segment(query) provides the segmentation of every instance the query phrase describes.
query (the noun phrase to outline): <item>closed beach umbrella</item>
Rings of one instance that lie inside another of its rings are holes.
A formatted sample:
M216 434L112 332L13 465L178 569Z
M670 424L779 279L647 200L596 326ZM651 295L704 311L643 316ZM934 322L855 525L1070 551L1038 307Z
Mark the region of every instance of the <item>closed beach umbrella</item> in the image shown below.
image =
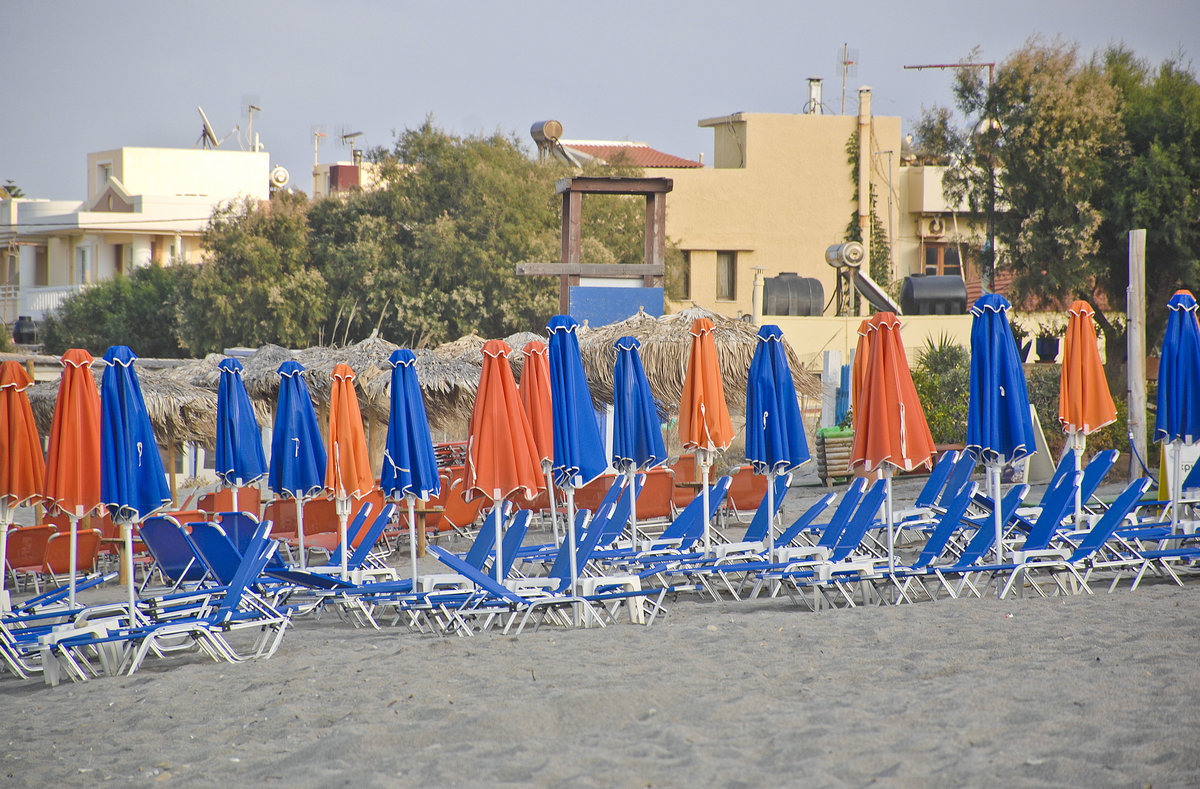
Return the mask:
M425 404L416 370L416 357L410 349L397 349L388 357L391 368L390 406L387 437L381 473L381 484L384 494L394 499L404 498L408 504L413 590L417 582L417 543L415 501L419 499L423 501L440 492L440 476L428 422Z
M215 473L222 484L228 487L238 487L255 482L266 474L267 466L257 419L242 378L243 366L236 358L225 358L219 364L220 376L217 395L217 429L215 447Z
M1079 478L1086 436L1116 420L1116 410L1100 358L1093 318L1094 311L1087 302L1080 300L1072 303L1068 309L1068 323L1065 337L1060 381L1059 420L1074 457L1076 479L1075 500L1076 521L1081 517L1082 505Z
M634 479L637 471L652 468L665 463L668 457L662 433L659 411L652 394L639 353L640 343L634 336L620 337L614 344L617 352L614 369L614 391L613 466L628 476L627 493L630 497L630 524L632 543L637 544L636 501Z
M44 497L48 508L64 513L69 518L71 533L70 558L70 605L74 608L76 581L75 572L78 524L83 517L99 511L101 506L100 453L100 430L101 410L100 397L91 372L93 357L84 349L70 349L61 356L62 369L54 412L47 455Z
M709 470L717 451L726 449L732 441L734 434L724 392L713 334L715 326L707 317L694 320L690 333L692 338L679 413L679 437L683 448L693 450L697 463L701 466L702 484L705 555L711 555L710 519L708 486Z
M483 363L469 430L465 492L468 498L484 497L492 500L494 504L496 558L495 569L498 582L502 581L500 570L502 563L502 530L501 513L503 500L519 491L527 498L533 498L542 487L541 471L533 432L521 401L508 360L511 349L503 340L489 340L482 347Z
M569 552L572 594L576 589L578 569L575 562L574 505L574 490L601 475L608 466L596 420L589 387L583 370L577 335L578 323L570 315L558 315L551 318L547 326L549 337L549 359L554 436L553 471L556 485L565 490L567 503L567 537L573 549Z
M14 508L41 498L45 479L45 463L39 436L31 407L25 390L34 382L25 369L19 362L9 360L0 364L0 610L7 610L7 596L3 593L6 556L7 529L11 526Z
M1173 528L1177 525L1182 491L1181 453L1183 445L1195 442L1200 436L1200 326L1197 322L1197 301L1188 290L1178 290L1167 303L1169 312L1162 347L1159 371L1155 432L1155 439L1173 444L1174 468L1170 478Z
M103 357L107 364L101 382L100 459L101 499L113 521L121 526L125 545L125 565L130 621L135 620L135 599L132 548L133 526L170 502L171 494L134 365L137 357L128 346L111 346Z
M341 542L341 577L346 579L348 550L347 539L347 527L352 499L360 499L368 494L374 486L374 477L371 470L364 428L354 383L355 374L348 364L338 363L331 372L332 383L329 416L327 461L324 485L326 493L334 496Z
M552 525L555 543L559 542L555 500L552 477L553 459L553 423L548 346L540 340L531 340L522 348L525 355L519 387L520 399L530 422L540 464L546 478Z
M783 334L777 325L763 325L758 332L758 343L750 365L746 412L746 456L756 473L767 475L768 554L773 560L774 538L774 482L777 475L787 473L810 459L809 452L791 370L783 345Z
M301 566L305 565L305 539L303 519L303 500L322 489L327 457L312 401L304 377L304 367L297 362L288 360L278 367L280 381L275 419L272 436L272 449L268 474L268 486L278 497L293 497L296 503Z
M910 471L931 463L934 450L934 443L914 385L900 333L900 321L892 312L880 312L864 323L860 331L865 334L865 342L860 342L860 353L865 352L865 359L856 357L855 366L861 365L861 381L856 393L853 415L854 429L850 468L860 467L869 472L882 470L887 490L885 516L888 538L889 570L894 568L894 529L892 491L892 475L895 469Z
M967 449L983 462L988 472L988 486L993 499L993 514L996 532L996 561L1003 561L1000 514L1000 469L1002 465L1026 457L1036 450L1025 377L1006 313L1012 307L1003 296L993 293L979 297L972 307L971 355L967 434Z

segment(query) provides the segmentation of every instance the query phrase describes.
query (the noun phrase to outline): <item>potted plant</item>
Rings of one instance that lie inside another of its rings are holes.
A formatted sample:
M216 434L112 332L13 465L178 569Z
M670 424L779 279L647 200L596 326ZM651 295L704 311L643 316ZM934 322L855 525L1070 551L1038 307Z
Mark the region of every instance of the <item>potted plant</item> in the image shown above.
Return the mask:
M1010 320L1010 329L1017 346L1019 359L1023 362L1027 361L1032 346L1032 342L1029 338L1029 332L1022 323L1015 320Z
M1035 346L1038 362L1051 363L1057 361L1061 336L1065 330L1065 325L1061 320L1055 319L1039 323Z

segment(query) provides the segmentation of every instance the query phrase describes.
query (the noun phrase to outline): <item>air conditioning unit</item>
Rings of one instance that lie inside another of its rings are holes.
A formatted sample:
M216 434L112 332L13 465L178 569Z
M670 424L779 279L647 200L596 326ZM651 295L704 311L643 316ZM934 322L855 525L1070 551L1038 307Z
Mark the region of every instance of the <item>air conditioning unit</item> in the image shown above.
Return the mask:
M928 237L940 237L944 235L945 229L944 221L939 218L935 217L928 220L927 225L927 231L925 235Z

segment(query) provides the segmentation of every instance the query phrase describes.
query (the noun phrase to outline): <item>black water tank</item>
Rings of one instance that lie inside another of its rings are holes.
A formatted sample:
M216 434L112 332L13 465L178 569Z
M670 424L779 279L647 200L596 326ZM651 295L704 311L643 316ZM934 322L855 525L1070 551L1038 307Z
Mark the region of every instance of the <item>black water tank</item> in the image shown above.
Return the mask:
M823 287L819 279L799 276L794 272L783 272L775 277L764 279L763 314L768 315L797 316L821 316L824 306Z
M36 344L36 324L30 316L19 316L13 327L12 334L13 341L18 344L29 345Z
M967 294L965 284L961 277L953 275L930 275L928 276L910 276L905 279L901 288L900 301L902 312L907 315L959 315L967 313Z

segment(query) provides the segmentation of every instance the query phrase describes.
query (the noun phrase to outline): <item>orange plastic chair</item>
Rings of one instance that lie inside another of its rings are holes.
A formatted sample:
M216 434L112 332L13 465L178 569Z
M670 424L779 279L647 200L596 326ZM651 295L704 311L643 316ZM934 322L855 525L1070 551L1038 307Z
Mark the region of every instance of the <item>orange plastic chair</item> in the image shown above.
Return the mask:
M614 474L603 474L592 481L577 489L574 496L576 511L587 509L594 513L603 502L608 492L618 477Z
M202 495L196 505L196 509L201 510L211 516L224 512L248 512L258 517L262 511L261 492L259 488L250 486L238 488L225 488Z
M13 528L8 531L5 562L6 566L5 570L10 574L15 588L20 589L20 574L32 575L37 586L36 574L41 568L44 562L47 543L51 535L55 533L55 527L51 524Z
M646 472L644 485L637 499L637 517L639 522L672 518L674 514L674 502L675 478L673 470L665 466L660 466Z
M54 576L70 574L70 534L57 533L50 536L46 546L43 564L40 570L43 575ZM101 531L97 529L79 530L77 537L77 548L75 568L77 572L89 572L95 568L100 550Z
M446 493L441 517L437 519L435 528L438 533L453 530L466 533L474 525L486 500L482 497L478 497L470 501L466 500L463 495L464 481L461 477L453 480ZM428 519L426 526L427 531L432 527Z
M726 506L731 513L740 520L740 513L752 513L757 510L766 494L767 488L767 475L755 474L752 467L748 465L737 466L731 473L731 483L726 499Z

